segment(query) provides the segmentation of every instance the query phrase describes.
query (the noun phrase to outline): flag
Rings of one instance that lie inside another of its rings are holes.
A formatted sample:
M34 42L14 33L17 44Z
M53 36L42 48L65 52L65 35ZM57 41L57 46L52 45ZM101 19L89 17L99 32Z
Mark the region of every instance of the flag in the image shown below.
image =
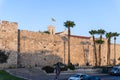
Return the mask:
M56 22L56 20L54 18L50 19L54 22Z

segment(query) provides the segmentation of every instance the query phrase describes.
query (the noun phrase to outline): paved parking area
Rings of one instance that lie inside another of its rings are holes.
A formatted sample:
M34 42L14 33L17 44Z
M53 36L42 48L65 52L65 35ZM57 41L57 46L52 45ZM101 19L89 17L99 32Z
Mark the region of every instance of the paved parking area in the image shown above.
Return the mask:
M53 80L51 79L50 79L49 75L48 75L43 71L41 69L31 68L19 68L15 69L7 69L6 71L13 75L24 78L28 80Z
M36 68L38 67L34 68L22 68L10 69L6 69L6 71L13 75L24 78L28 80L54 80L55 74L55 73L48 74L46 73L42 70L40 69L42 68ZM73 70L69 70L64 72L62 71L61 73L59 78L61 78L58 80L67 80L68 77L72 74L81 72L82 73L86 73L86 71L84 70L77 70L71 71ZM90 73L92 73L91 70ZM88 74L88 71L87 72Z

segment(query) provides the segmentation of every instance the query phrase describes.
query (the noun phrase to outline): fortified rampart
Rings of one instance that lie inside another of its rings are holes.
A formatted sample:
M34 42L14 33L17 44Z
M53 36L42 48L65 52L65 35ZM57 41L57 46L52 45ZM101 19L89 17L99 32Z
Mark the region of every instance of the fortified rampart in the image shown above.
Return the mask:
M6 21L2 21L1 23L0 21L0 49L10 50L17 51L18 39L18 27L17 23L13 22L9 23L11 22Z
M17 23L11 23L7 21L2 21L0 24L0 49L5 50L9 50L16 51L19 53L14 53L14 57L10 58L8 63L15 64L17 65L17 63L23 65L21 66L26 66L30 67L39 66L52 65L57 62L60 61L67 64L68 56L68 50L67 37L65 38L64 36L52 34L48 34L40 32L36 32L24 30L18 30L18 26ZM93 46L92 38L91 37L77 36L71 36L70 50L71 56L71 62L74 64L84 65L88 62L90 65L94 65L94 63ZM102 65L106 65L107 61L107 44L106 39L104 44L102 44L102 52L101 56L102 60ZM118 59L120 56L119 51L120 53L120 45L116 45L116 59ZM111 45L111 65L114 58L114 45ZM98 46L97 48L97 55L98 53ZM118 60L117 60L117 64L119 63ZM15 61L17 62L14 62Z
M14 22L2 21L0 23L0 50L5 50L7 54L8 50L10 54L9 55L9 60L8 58L7 63L4 63L0 64L0 68L15 67L17 66L17 53L18 39L18 27L17 23Z

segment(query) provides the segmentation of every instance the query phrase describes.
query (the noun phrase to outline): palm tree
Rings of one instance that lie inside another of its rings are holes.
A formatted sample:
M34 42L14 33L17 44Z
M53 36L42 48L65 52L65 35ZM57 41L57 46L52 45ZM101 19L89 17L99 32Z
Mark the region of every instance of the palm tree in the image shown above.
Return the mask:
M114 65L116 65L116 37L120 35L120 34L119 34L116 32L113 33L114 41Z
M110 65L110 61L111 51L110 52L111 48L111 45L110 47L111 43L111 38L113 37L113 33L111 32L107 33L106 32L107 44L107 49L108 47L107 52L107 65Z
M101 44L105 43L104 42L102 39L102 35L105 34L105 30L102 29L98 29L97 34L101 35L100 36L100 39L97 41L99 45L99 67L101 64Z
M95 58L95 66L97 66L97 56L96 49L95 36L94 35L98 32L96 30L92 30L88 32L92 35L93 41L93 47L94 49L93 50Z
M72 21L66 21L65 23L64 21L64 25L67 29L68 27L68 64L69 66L71 62L70 61L70 33L71 35L70 31L70 27L72 27L72 29L75 25L76 24Z
M95 41L99 46L99 66L101 66L101 44L105 43L104 42L103 40L99 39Z

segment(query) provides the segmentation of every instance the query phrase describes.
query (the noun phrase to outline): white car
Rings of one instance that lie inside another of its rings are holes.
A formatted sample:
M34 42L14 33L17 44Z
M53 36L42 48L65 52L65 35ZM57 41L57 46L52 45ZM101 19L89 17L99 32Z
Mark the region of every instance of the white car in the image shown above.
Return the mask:
M67 79L70 80L83 80L84 77L89 76L87 74L77 73L75 74L74 74Z
M110 71L109 73L112 75L120 75L120 66L113 66L113 67Z

